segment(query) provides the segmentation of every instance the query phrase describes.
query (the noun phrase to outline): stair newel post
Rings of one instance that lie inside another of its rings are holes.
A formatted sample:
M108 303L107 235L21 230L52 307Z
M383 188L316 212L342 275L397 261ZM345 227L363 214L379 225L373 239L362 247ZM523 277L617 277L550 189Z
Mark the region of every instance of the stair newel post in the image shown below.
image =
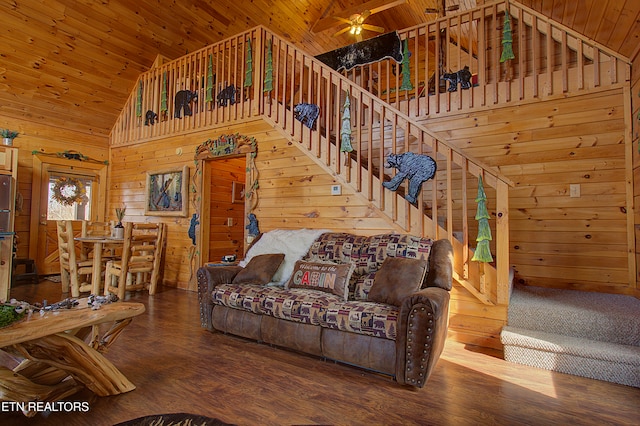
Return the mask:
M497 299L497 303L506 305L509 301L509 254L510 247L509 238L509 219L508 215L509 207L509 187L507 183L499 179L496 179L496 275L497 287L496 291Z

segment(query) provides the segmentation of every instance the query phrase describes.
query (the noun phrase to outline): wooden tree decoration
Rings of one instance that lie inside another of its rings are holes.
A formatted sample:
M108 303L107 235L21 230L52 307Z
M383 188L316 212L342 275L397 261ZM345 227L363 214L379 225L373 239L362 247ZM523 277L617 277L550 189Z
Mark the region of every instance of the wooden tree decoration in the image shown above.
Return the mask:
M161 91L161 101L160 106L161 118L163 121L167 120L168 116L167 92L167 74L166 70L163 74L163 77Z
M511 27L510 15L507 2L507 9L505 10L505 14L503 30L502 46L503 48L501 57L500 62L503 63L507 61L515 58L512 47L513 39Z
M207 79L205 93L205 102L209 103L213 103L214 100L213 93L214 84L213 79L213 72L212 55L209 55L208 62L207 75Z
M270 39L267 45L267 51L265 68L264 87L263 92L269 92L273 90L273 68L272 47L272 43Z
M408 91L413 89L413 86L411 82L410 61L411 52L409 51L408 44L408 39L405 39L403 49L403 58L401 66L402 82L399 90L403 90Z
M347 94L344 104L342 118L342 123L340 135L341 137L341 146L340 151L349 153L353 151L353 148L351 144L351 136L352 132L351 127L350 100L349 94Z
M487 198L484 190L482 178L480 175L479 177L477 198L475 200L478 205L475 218L478 222L478 234L476 240L477 246L471 261L486 262L492 262L493 258L491 253L489 244L492 239L491 231L488 220L490 216L487 210L486 203Z
M252 54L251 39L247 39L247 48L246 65L245 76L244 87L251 87L253 83L252 77L253 69L252 62L253 64Z
M138 91L136 99L135 111L136 117L138 117L139 121L143 120L142 119L142 108L143 88L143 84L144 83L140 82L138 87Z

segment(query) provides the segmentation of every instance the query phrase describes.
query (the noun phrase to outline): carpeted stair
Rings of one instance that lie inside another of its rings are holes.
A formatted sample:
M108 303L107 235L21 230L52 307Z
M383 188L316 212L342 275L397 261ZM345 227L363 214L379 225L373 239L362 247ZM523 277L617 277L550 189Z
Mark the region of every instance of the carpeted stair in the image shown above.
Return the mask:
M512 293L508 313L508 325L503 328L501 335L506 360L512 362L570 374L632 386L640 388L640 300L630 296L525 286L515 286Z

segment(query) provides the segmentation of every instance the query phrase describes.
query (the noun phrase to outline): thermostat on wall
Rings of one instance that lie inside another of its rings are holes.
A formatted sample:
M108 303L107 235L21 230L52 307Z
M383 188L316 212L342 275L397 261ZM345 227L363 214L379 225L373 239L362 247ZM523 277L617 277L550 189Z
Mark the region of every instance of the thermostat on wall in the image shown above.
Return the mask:
M341 195L341 186L339 185L332 185L331 188L331 195Z

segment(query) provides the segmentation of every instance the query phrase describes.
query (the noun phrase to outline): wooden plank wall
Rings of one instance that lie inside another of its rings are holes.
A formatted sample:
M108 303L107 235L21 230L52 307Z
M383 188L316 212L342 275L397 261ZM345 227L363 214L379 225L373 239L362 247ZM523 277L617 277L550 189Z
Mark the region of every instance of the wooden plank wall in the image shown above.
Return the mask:
M66 151L77 151L88 157L101 161L107 160L109 153L107 137L89 134L33 122L18 120L0 116L0 128L8 128L19 132L19 136L14 141L14 147L18 148L18 190L21 209L16 212L15 229L18 239L16 256L20 258L29 258L29 252L31 201L33 162L33 151L48 153L60 153Z
M194 184L198 181L194 175L196 168L194 158L195 148L208 139L215 139L224 134L231 134L239 132L244 135L260 138L267 127L260 121L257 125L242 124L167 138L140 144L112 148L110 155L110 177L108 218L115 219L115 207L125 205L127 208L125 220L143 222L163 222L168 224L167 241L164 258L164 267L161 282L166 285L187 289L193 278L192 274L196 269L195 247L188 235L191 217L196 211L196 201L199 195L194 192ZM144 216L146 172L182 167L189 165L189 189L187 213L185 217L175 216ZM215 260L219 260L218 254L214 252ZM218 222L215 218L212 225ZM217 195L212 197L215 201Z
M532 285L628 294L633 292L633 277L629 275L629 248L627 214L627 180L631 172L626 165L625 131L629 115L625 107L625 90L621 88L538 102L431 119L423 123L473 156L496 168L516 183L510 191L510 261L516 273L516 282ZM571 185L579 185L579 196L571 197Z
M636 264L640 264L640 53L633 60L632 68L631 89L630 95L632 132L633 146L632 145L633 173L634 197L635 214L634 217L635 243L635 250ZM636 278L635 296L640 298L640 272L637 271Z

